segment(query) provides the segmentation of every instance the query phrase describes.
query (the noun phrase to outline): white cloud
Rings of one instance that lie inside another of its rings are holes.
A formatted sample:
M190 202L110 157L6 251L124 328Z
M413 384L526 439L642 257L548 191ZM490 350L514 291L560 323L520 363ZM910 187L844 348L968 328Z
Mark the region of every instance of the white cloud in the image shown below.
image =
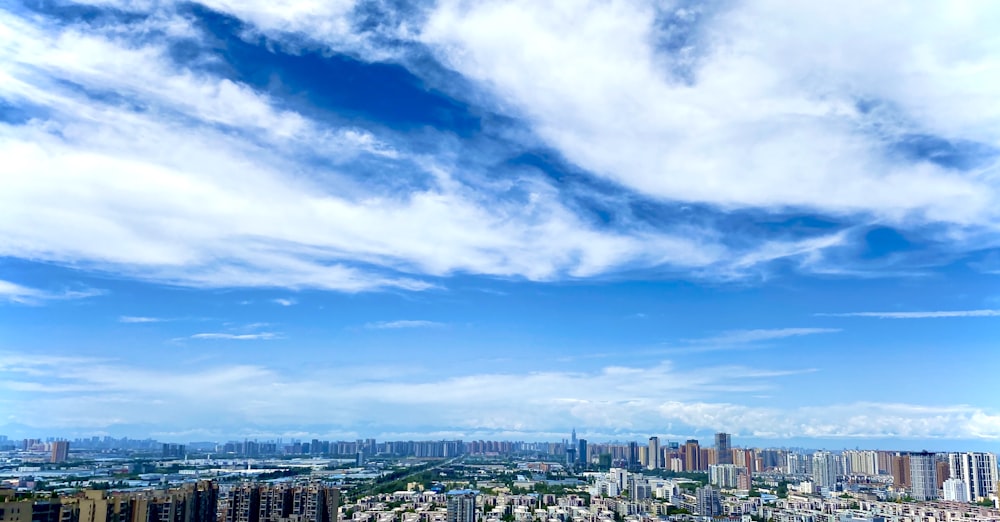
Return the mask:
M298 303L295 299L287 298L277 298L272 300L272 302L281 306L286 307L293 306Z
M293 372L248 365L222 366L180 371L99 360L78 360L68 365L62 359L0 354L0 390L31 395L32 401L13 401L10 414L35 428L109 429L124 424L171 430L204 429L229 434L251 424L263 432L282 433L288 425L313 426L320 431L364 421L370 430L396 430L400 427L444 427L456 433L550 433L574 424L596 432L662 432L663 426L674 425L689 435L696 430L724 430L741 435L773 438L824 437L1000 438L1000 415L982 408L963 405L925 407L908 404L860 402L822 406L778 408L731 404L725 399L735 394L781 393L781 379L801 374L804 370L778 371L735 366L680 369L666 363L641 367L608 367L588 372L550 371L519 373L476 373L443 378L419 374L401 376L395 372L341 372L339 379L329 380L329 369L309 367ZM50 414L40 417L27 414L42 406ZM322 422L315 419L317 407L329 413ZM372 424L371 412L378 410L382 421ZM228 404L223 413L216 404Z
M442 323L424 320L396 320L394 321L384 321L368 323L364 326L369 329L391 329L414 328L440 327L445 325Z
M151 280L194 286L312 287L348 291L393 287L417 290L434 286L418 277L463 272L544 280L566 277L587 277L626 266L704 266L720 261L725 249L697 230L670 232L598 230L561 203L557 189L539 178L517 178L499 192L456 182L448 167L417 156L401 158L434 180L432 186L403 194L383 193L378 185L361 185L342 172L301 163L287 150L216 129L217 124L232 125L266 140L287 138L317 154L372 153L371 140L351 129L327 129L294 113L273 108L272 101L244 86L175 68L162 48L130 44L98 34L83 34L72 28L50 34L10 15L0 16L2 27L19 43L2 48L0 96L45 107L49 118L20 125L0 124L0 155L17 159L0 167L10 181L0 195L0 254L78 264ZM57 85L63 79L125 94L152 107L143 113L99 102ZM352 136L338 149L324 151L321 138L331 132Z
M965 405L943 406L921 406L909 404L864 402L791 408L753 407L739 404L698 402L684 403L672 401L661 405L661 412L682 423L712 427L719 430L764 438L814 437L819 438L916 438L999 439L1000 432L989 424L1000 419L1000 415L986 413L982 409Z
M804 239L760 238L679 223L641 224L626 219L602 226L581 215L554 183L526 172L509 172L501 184L478 172L459 172L446 156L411 152L407 136L315 121L248 85L176 64L165 43L137 37L154 24L173 37L200 39L200 29L165 3L95 0L89 3L154 13L141 25L46 25L43 19L0 13L0 98L38 109L35 119L23 125L0 124L0 154L17 160L0 167L8 183L0 197L0 254L105 270L147 280L199 287L256 286L360 291L384 288L425 289L438 285L424 278L464 273L541 280L592 277L623 270L656 267L697 277L742 278L777 260L792 259L804 270L831 270L823 255L854 240L844 231ZM881 152L882 141L918 125L943 136L990 142L996 111L972 111L966 100L990 99L980 84L954 81L953 74L988 79L994 59L988 40L948 51L972 53L969 71L943 67L934 47L914 66L932 82L896 81L913 71L838 62L839 48L806 33L807 48L830 61L806 59L795 46L753 28L758 17L772 24L769 3L751 2L709 16L691 32L692 83L671 76L677 57L653 45L661 37L652 7L631 3L554 6L442 1L427 14L386 29L427 44L445 62L495 96L493 102L468 92L477 101L525 118L537 134L574 163L643 194L674 202L708 202L718 209L807 207L838 216L859 212L899 221L911 218L975 225L996 221L995 175L951 171L928 163L898 162ZM354 2L308 3L207 1L203 4L238 17L274 38L293 32L370 59L395 53L377 49L349 23ZM374 158L429 183L401 191L364 181L355 160ZM867 96L898 103L916 123L862 113L854 102ZM923 21L907 17L902 25L914 31L888 50L906 55L930 30ZM66 87L67 82L98 92L117 92L123 103L103 102ZM813 23L806 7L794 6L776 17ZM982 30L980 21L944 17L946 33L959 26ZM940 111L923 111L920 100L932 102Z
M1000 317L1000 310L990 309L980 309L978 310L925 311L899 312L860 312L838 313L819 313L814 315L820 316L835 317L867 317L889 319L911 319L934 318L978 317Z
M137 316L119 316L119 322L124 323L136 324L147 323L155 323L167 321L167 319L155 317Z
M583 168L641 192L670 200L705 202L723 207L809 208L832 214L867 213L896 221L912 218L966 224L997 222L997 178L950 170L930 163L901 160L885 151L885 142L910 132L995 144L1000 136L1000 110L992 103L994 87L1000 80L1000 41L993 37L996 5L984 3L960 7L943 3L915 10L896 2L860 4L851 8L808 3L753 1L729 5L673 30L691 33L681 49L663 50L658 39L667 37L656 20L678 16L682 9L668 3L657 13L653 3L572 1L560 3L445 0L437 3L419 35L445 62L531 122L538 135ZM859 99L897 107L901 116L859 110ZM675 70L691 65L690 79Z
M102 290L90 288L78 289L65 289L58 291L49 291L28 287L8 281L0 280L0 300L5 300L12 303L27 305L38 305L46 301L61 300L82 299L101 295L106 293Z
M722 345L738 345L803 336L841 332L841 329L827 328L782 328L778 329L756 329L728 331L716 336L690 340L693 344Z
M207 333L200 333L192 335L186 339L203 340L271 340L278 338L277 334L270 332L246 333L242 334L230 333L211 332Z

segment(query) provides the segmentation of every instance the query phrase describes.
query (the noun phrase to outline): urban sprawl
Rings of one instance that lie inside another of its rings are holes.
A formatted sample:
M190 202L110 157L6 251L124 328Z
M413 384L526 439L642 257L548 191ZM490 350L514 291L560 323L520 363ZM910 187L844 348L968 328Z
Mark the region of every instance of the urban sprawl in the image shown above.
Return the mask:
M814 451L798 449L733 447L731 435L721 432L703 446L699 440L667 441L654 436L643 442L588 442L574 432L562 442L460 441L251 441L174 443L101 437L72 440L9 439L0 435L0 522L656 522L660 521L819 522L966 522L999 521L997 455L984 452L908 452L873 450Z

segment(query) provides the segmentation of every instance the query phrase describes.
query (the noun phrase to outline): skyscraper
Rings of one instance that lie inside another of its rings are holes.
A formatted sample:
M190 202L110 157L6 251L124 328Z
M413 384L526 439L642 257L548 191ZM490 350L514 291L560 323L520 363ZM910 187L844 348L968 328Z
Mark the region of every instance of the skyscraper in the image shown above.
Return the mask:
M998 478L998 465L996 455L991 453L968 452L970 453L948 453L948 461L951 477L963 481L967 501L977 501L997 492Z
M588 456L587 451L588 453L587 440L585 439L579 439L578 446L578 459L581 464L586 466L589 462Z
M838 469L836 456L829 452L825 451L819 451L813 454L812 463L812 469L813 481L817 487L826 487L834 491L837 481Z
M636 470L640 468L639 452L639 448L638 443L634 441L630 441L628 447L628 452L627 461L628 469L632 471Z
M211 482L203 481L166 490L114 492L91 490L84 492L82 496L75 499L79 522L217 522L218 486ZM64 516L62 520L73 520Z
M711 486L705 486L696 489L697 509L699 515L713 517L722 513L721 499L719 491Z
M51 443L51 452L50 463L59 463L64 462L68 459L69 445L69 441L55 441Z
M747 475L747 470L743 467L730 464L715 464L709 466L709 481L710 485L717 486L723 489L727 489L736 488L739 484L739 477L742 475Z
M911 483L911 496L915 499L921 501L933 500L937 498L936 479L936 472L935 453L926 452L911 453L909 458Z
M909 488L911 484L910 461L909 455L903 454L897 454L890 457L890 472L893 477L893 482L896 487L905 488Z
M186 449L185 445L168 443L164 443L162 446L162 458L184 458L186 454Z
M476 495L474 491L470 490L454 490L447 493L447 522L476 522Z
M716 459L718 464L733 464L731 448L731 435L727 433L715 433L715 439Z
M651 470L659 468L660 457L659 440L657 436L651 436L648 441L648 463L647 467Z
M683 449L684 467L684 471L696 471L701 469L701 453L698 440L694 439L690 439L686 441Z
M259 485L246 484L232 488L228 494L227 510L221 519L225 522L337 522L340 499L339 490L318 484L294 485L287 483Z

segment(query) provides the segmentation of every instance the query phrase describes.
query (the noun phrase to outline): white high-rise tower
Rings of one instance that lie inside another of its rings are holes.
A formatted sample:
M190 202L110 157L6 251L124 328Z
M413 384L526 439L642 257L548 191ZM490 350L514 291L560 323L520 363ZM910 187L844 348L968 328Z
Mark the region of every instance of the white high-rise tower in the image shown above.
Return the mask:
M948 459L951 478L960 479L964 484L967 501L977 501L997 492L998 478L998 467L996 455L991 453L967 452L969 453L948 453Z

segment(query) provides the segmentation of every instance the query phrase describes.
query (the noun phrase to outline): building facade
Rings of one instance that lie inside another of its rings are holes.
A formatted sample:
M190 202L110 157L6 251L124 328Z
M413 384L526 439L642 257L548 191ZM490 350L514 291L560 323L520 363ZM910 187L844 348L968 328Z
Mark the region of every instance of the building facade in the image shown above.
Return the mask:
M68 460L70 442L66 441L55 441L51 443L51 452L50 463L60 463Z
M722 514L721 496L719 491L711 486L705 486L697 489L696 494L697 504L696 509L698 514L703 516L714 517Z
M660 449L658 436L653 436L648 439L647 460L647 468L651 470L660 468Z
M224 522L337 522L340 499L339 489L317 484L300 485L284 484L272 484L264 485L251 484L235 487L229 491Z
M715 446L718 464L734 464L732 455L731 438L729 433L715 433Z
M813 454L812 461L812 473L813 481L817 487L825 487L835 491L838 473L838 463L837 456L827 451L819 451Z
M966 453L949 453L948 462L951 478L960 479L965 484L967 501L977 501L997 493L998 477L998 467L996 455L991 453L970 452Z
M476 522L476 493L471 490L454 490L447 493L447 522Z
M949 478L943 482L943 499L947 501L965 502L969 502L969 498L967 492L967 486L963 480L953 478Z
M911 453L909 457L910 475L910 482L911 496L915 499L921 501L932 500L938 498L937 492L936 465L935 453L921 452L919 453Z

